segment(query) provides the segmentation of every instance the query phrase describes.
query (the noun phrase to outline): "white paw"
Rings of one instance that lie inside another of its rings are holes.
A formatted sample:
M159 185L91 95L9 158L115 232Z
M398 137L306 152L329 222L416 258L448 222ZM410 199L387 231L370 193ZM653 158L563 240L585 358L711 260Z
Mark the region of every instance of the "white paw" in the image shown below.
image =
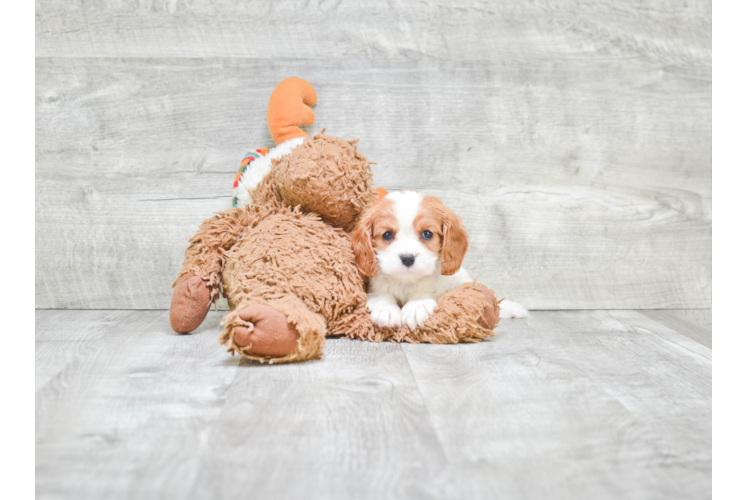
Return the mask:
M377 326L388 328L397 328L401 326L401 309L397 304L393 304L384 300L370 299L368 304L368 308L371 314L372 320Z
M407 326L412 330L419 326L423 326L428 319L433 313L437 303L434 299L428 298L426 299L418 299L407 302L402 309L402 323Z
M530 315L527 309L518 303L512 301L504 300L499 304L500 309L499 316L501 319L507 318L526 318Z

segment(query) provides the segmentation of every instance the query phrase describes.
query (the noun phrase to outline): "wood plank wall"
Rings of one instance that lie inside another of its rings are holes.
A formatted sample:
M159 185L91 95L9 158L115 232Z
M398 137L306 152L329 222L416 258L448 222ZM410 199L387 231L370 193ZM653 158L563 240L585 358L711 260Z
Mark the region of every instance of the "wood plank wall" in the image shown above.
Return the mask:
M38 0L36 4L36 308L166 309L187 240L202 220L230 205L231 183L246 150L273 145L265 124L266 101L274 85L287 76L300 76L312 82L318 90L317 123L310 129L361 140L360 148L374 162L375 183L388 189L417 189L439 197L465 219L472 239L465 267L496 291L534 309L620 308L711 308L711 1L675 2L541 0L534 2L445 1L255 2L154 2Z

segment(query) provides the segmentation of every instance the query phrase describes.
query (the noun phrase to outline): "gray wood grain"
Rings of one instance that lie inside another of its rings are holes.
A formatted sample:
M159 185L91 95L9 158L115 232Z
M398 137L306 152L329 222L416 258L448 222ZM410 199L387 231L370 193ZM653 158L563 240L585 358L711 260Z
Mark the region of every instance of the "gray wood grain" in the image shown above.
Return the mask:
M47 311L37 322L41 337L61 324L78 324L87 319L85 338L95 341L95 348L80 353L37 391L37 495L41 498L244 498L249 490L259 498L453 498L459 495L400 345L374 344L345 340L331 341L323 361L280 366L241 362L218 343L217 314L211 313L206 324L194 335L179 336L170 332L166 311L132 311L121 315L119 324L107 322L95 314L81 314L76 311Z
M105 335L107 326L117 324L128 313L121 311L82 311L78 314L67 317L65 322L56 321L61 317L55 311L45 310L36 310L35 315L35 377L35 387L37 391L64 370L65 367L91 350L101 336Z
M278 81L292 73L307 77L318 88L317 125L344 137L361 137L361 149L375 162L375 183L390 189L418 189L440 197L467 221L473 242L465 266L500 293L533 308L666 308L711 307L711 66L697 58L672 67L648 58L580 57L562 61L541 58L529 65L502 59L490 62L423 60L416 64L394 60L326 60L37 58L36 251L36 306L46 308L166 308L186 242L201 221L228 205L234 171L246 149L270 145L264 117L267 96Z
M643 311L642 313L661 324L666 326L685 335L710 348L712 347L712 313L711 309L683 309L681 310L657 310Z
M94 4L56 0L36 1L36 55L43 57L247 57L272 61L285 58L415 60L429 58L445 60L495 61L499 58L512 59L529 66L528 55L532 58L568 60L581 54L607 58L656 58L673 65L711 60L711 3L706 1L652 3L634 0L611 3L603 1L543 0L528 2L500 2L449 0L414 2L406 0L358 0L343 2L260 1L230 2L215 0L184 2L143 1L136 4L120 0L107 0Z
M36 392L36 491L41 498L186 498L191 486L185 479L199 473L199 454L203 451L205 426L217 417L224 403L223 394L234 377L239 361L227 355L211 333L179 337L169 330L167 313L160 311L127 311L116 325L93 318L89 326L90 335L99 335L93 348L81 354ZM48 311L45 329L50 330L75 319L78 312L57 311L55 315ZM217 316L212 313L206 326L215 333Z
M193 494L201 498L240 498L249 490L259 498L371 498L460 498L459 493L445 455L429 422L429 416L401 346L396 344L375 344L349 340L330 341L322 361L273 367L245 364L226 395L227 403L210 436L210 459L206 460L193 487ZM237 478L237 469L250 472Z
M403 346L461 491L469 498L709 498L711 490L711 362L708 348L633 311L616 311L616 318L606 311L538 312L528 321L501 322L505 335L480 344L459 346Z
M246 498L248 494L258 498L556 498L708 498L711 488L711 350L636 311L537 311L530 320L502 320L498 337L479 344L443 346L380 344L330 339L323 360L282 366L260 365L231 357L217 341L219 314L212 312L199 332L184 337L170 333L166 311L51 311L37 311L36 490L37 498ZM46 371L47 346L53 343L84 346L67 352L65 365L52 374Z

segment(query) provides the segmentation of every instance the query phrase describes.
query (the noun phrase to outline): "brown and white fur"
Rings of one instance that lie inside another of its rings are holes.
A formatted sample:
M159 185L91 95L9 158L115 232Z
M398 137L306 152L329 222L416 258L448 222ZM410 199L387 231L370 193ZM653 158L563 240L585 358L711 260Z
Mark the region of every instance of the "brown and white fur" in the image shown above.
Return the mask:
M434 311L440 296L464 283L473 281L461 265L468 248L468 236L461 219L434 197L411 191L400 191L389 194L365 213L352 239L358 267L362 274L369 277L368 306L373 321L377 326L395 328L407 325L411 330L424 324ZM500 317L527 317L527 312L521 305L504 301L501 305Z

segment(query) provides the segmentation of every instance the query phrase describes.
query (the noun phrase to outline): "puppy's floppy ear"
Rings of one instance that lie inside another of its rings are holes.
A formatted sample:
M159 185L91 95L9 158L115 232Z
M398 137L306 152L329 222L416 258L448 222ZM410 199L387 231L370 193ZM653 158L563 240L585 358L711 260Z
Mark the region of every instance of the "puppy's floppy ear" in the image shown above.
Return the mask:
M441 254L441 275L453 275L459 270L468 248L468 236L461 219L450 210L445 207L443 214L443 240Z
M352 234L352 246L355 256L357 266L361 274L370 278L375 276L377 272L377 265L372 238L372 214L368 214L359 222L357 230Z

